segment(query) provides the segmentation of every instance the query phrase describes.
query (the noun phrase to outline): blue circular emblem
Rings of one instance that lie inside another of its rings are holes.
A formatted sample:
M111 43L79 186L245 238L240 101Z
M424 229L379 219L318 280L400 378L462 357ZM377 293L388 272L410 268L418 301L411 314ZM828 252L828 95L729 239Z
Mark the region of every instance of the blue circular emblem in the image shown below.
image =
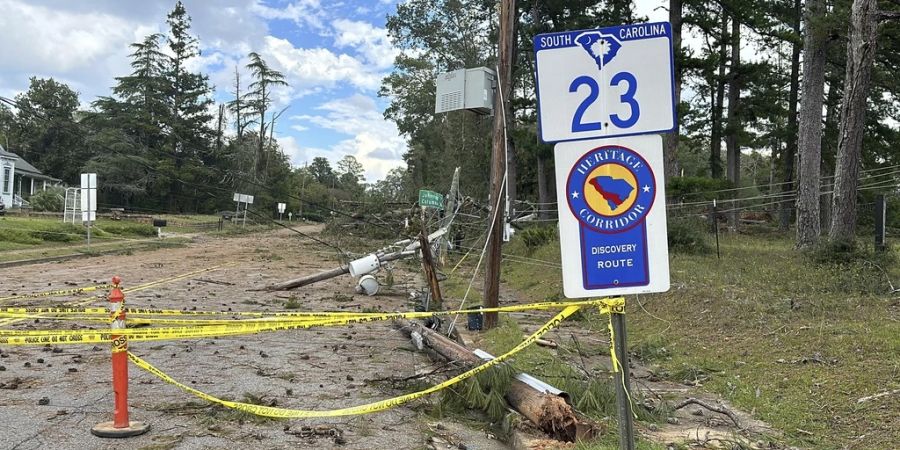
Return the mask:
M655 177L650 166L642 156L630 149L615 145L608 145L596 148L586 153L576 161L571 170L566 183L566 198L570 210L581 224L601 233L618 233L630 229L643 221L652 207L656 193Z

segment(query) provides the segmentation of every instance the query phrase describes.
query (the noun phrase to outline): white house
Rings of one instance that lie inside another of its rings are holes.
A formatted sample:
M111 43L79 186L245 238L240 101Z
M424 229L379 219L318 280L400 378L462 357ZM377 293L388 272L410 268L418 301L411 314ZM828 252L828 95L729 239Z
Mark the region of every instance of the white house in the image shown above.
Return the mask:
M61 180L45 175L39 170L14 153L8 152L0 145L0 198L7 207L18 207L28 203L23 202L36 192L46 189L47 187L61 184Z

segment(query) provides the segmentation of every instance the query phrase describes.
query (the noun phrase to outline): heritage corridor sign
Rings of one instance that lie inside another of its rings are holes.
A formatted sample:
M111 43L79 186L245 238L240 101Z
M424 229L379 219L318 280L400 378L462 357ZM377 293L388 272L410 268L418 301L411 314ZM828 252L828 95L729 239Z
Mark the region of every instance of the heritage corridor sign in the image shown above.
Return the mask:
M667 291L670 285L668 258L663 170L662 138L656 134L623 138L560 143L555 146L555 158L564 295L570 298L661 292Z

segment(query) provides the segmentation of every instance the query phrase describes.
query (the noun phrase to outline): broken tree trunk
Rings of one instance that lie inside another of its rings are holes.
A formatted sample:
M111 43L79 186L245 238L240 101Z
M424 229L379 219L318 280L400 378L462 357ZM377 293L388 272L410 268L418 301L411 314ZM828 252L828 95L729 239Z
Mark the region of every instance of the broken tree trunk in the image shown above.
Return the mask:
M564 397L541 392L522 381L514 378L505 397L510 406L528 419L544 432L558 440L569 442L592 436L601 426L580 416L566 401ZM476 366L485 362L470 350L443 336L417 323L402 319L394 321L395 325L408 334L417 333L422 337L423 343L447 360L470 366Z

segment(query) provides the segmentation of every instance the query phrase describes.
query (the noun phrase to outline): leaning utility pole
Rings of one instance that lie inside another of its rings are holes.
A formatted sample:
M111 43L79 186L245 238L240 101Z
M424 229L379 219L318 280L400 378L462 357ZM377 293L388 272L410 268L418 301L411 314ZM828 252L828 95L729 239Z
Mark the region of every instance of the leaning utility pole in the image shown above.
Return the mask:
M515 31L515 23L516 11L515 0L500 0L497 86L494 105L493 142L491 164L491 194L490 198L491 214L490 230L487 238L488 242L483 304L486 309L499 306L499 291L502 233L504 225L506 203L502 201L506 168L507 137L506 128L511 81L511 72ZM498 319L497 313L485 313L484 328L489 329L497 325Z

